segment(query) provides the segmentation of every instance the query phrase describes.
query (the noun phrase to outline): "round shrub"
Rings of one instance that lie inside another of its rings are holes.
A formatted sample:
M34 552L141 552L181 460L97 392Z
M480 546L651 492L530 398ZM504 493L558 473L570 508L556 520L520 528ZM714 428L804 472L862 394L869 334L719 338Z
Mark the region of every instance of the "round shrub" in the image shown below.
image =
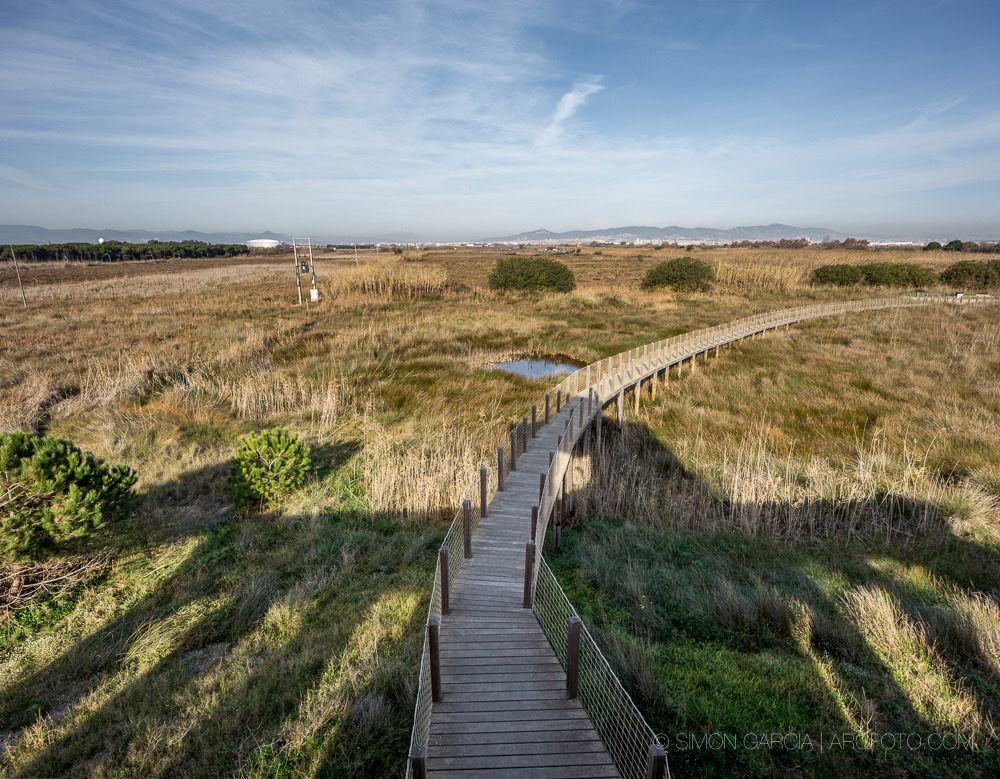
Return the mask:
M716 278L713 268L707 263L692 257L685 256L660 263L646 273L641 284L642 288L648 290L667 287L679 292L708 291Z
M925 251L929 251L940 250L942 249L942 243L935 241L931 241L923 247Z
M228 483L235 505L240 511L247 512L275 507L284 499L303 484L310 466L311 452L309 447L286 429L276 428L246 435L239 443L236 454L232 461Z
M1000 261L992 260L981 262L977 261L965 260L953 264L943 271L940 276L941 281L955 288L968 289L995 289L1000 288Z
M0 560L7 562L38 561L57 553L74 550L89 538L95 537L104 526L124 513L132 497L137 475L127 466L111 467L75 446L71 441L59 438L14 432L0 435Z
M547 290L562 292L569 292L576 288L574 275L567 265L549 258L512 256L498 259L488 278L488 284L491 289L498 290L540 291Z
M813 271L812 282L816 284L827 284L841 286L849 286L863 282L864 277L858 266L846 264L833 264L819 267Z

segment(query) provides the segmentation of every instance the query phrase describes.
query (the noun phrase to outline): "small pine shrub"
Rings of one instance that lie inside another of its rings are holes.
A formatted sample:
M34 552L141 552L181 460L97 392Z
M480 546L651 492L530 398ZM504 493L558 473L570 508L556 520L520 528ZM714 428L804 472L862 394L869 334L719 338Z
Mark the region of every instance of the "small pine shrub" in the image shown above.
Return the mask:
M995 289L1000 288L1000 260L979 261L965 260L953 264L943 271L940 276L942 282L956 288L967 289Z
M40 561L54 554L73 550L97 535L106 524L123 515L132 497L137 476L129 467L119 465L113 468L80 449L67 439L15 432L0 435L0 562Z
M902 288L927 286L936 283L937 277L931 269L910 263L871 263L864 265L839 264L822 266L813 271L812 278L813 284L830 284L840 286L849 286L857 284L866 284L872 286L902 287Z
M239 443L236 454L232 461L228 483L236 508L244 513L274 507L304 483L311 461L311 449L286 429L276 428L246 435Z
M707 263L692 257L682 257L660 263L646 273L641 284L642 289L650 290L665 287L681 292L707 291L711 289L711 283L717 279L712 267Z
M569 292L576 288L575 278L569 267L562 263L549 258L512 256L498 259L488 278L488 284L491 289L507 291L544 291Z

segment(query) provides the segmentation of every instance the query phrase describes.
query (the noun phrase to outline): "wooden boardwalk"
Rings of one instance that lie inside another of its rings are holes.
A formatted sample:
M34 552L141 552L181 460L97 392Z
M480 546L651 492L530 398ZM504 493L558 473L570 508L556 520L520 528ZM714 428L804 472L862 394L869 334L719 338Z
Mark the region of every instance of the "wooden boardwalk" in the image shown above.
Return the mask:
M623 417L625 391L632 390L637 411L644 382L655 396L658 376L690 366L714 349L802 321L849 312L966 301L927 296L815 304L762 314L654 342L602 360L567 376L550 395L592 397L596 401L568 432L565 423L581 402L575 399L538 430L498 493L488 479L502 469L505 441L480 470L480 479L469 485L470 500L478 486L481 504L494 495L471 534L471 558L456 560L449 589L448 554L461 554L463 521L471 523L468 499L452 524L439 557L429 609L407 770L408 777L589 777L670 778L665 751L586 630L589 664L584 672L580 659L580 620L540 555L546 526L554 511L554 498L570 466L572 449L593 416L604 406L615 403L619 422ZM536 585L541 587L543 568L548 582L545 599L534 590L536 612L525 608L526 544L531 537L531 510L539 501L539 475L547 473L548 480L539 518L539 550L531 556ZM578 698L568 698L566 676L537 619L543 619L551 636L586 681L584 700L603 734L603 741ZM568 436L550 469L549 456L565 431ZM569 631L576 636L573 650L569 649ZM968 303L992 300L978 295Z
M554 450L571 411L579 404L564 408L540 428L505 481L503 490L495 495L473 538L471 559L465 560L450 595L450 612L441 618L440 640L442 701L433 705L427 754L427 774L432 777L547 777L619 777L619 773L578 699L567 698L566 676L531 609L523 608L525 546L530 536L531 507L539 500L539 476L549 469L549 452Z

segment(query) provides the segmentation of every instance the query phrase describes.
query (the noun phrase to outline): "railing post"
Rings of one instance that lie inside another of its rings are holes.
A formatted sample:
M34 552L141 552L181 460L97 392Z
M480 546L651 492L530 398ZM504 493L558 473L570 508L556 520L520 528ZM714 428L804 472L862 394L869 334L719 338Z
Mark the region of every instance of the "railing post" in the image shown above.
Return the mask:
M427 622L428 640L428 646L430 657L430 662L432 693L432 700L435 702L440 702L442 697L441 692L440 658L439 639L439 619L433 618Z
M539 474L539 502L541 502L543 494L546 477L547 473L543 472ZM550 452L550 459L552 455Z
M526 543L525 566L524 588L523 599L523 608L530 609L532 606L532 581L535 547L535 541L530 541Z
M439 551L441 598L441 604L442 614L448 614L450 610L450 596L448 560L449 550L447 546L442 546Z
M545 424L548 424L550 415L550 393L546 393L545 398Z
M513 472L516 470L517 451L517 429L515 425L510 432L510 471Z
M481 518L485 518L487 515L487 483L488 475L486 466L481 466L480 471L480 482Z
M426 747L420 746L414 746L409 754L410 772L411 779L426 779Z
M554 507L553 545L556 552L561 551L560 537L561 533L562 500L557 496L555 500Z
M537 435L537 409L536 404L533 404L531 408L531 424L532 438L535 438Z
M561 387L557 389L556 404L556 413L559 413L561 409L561 403L562 389Z
M538 504L531 507L531 541L536 542L537 526L539 508Z
M498 476L497 489L500 493L503 491L504 473L504 466L503 447L502 445L497 448Z
M472 557L471 540L471 502L467 499L463 501L464 547L464 557L467 559Z
M650 745L647 766L647 779L664 779L668 776L667 771L667 761L666 754L662 747L655 744Z
M522 419L522 433L521 437L522 441L522 453L526 453L527 449L527 438L528 440L527 431L527 414Z
M567 697L571 699L578 697L579 661L579 652L582 621L579 616L573 615L568 620L568 635L566 680L567 688Z

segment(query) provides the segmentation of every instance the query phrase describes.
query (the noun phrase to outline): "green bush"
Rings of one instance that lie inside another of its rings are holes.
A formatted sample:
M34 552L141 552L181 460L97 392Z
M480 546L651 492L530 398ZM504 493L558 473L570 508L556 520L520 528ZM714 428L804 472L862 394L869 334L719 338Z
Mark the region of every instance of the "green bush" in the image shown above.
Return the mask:
M668 287L679 292L708 291L716 278L714 271L708 263L692 257L683 257L660 263L646 273L641 284L642 288L648 290L664 287Z
M918 287L932 285L938 280L932 269L909 263L871 263L864 265L855 265L839 264L822 266L813 271L812 280L814 284L831 284L841 286L848 286L858 284L866 284L871 286L908 287Z
M965 245L962 240L956 239L948 242L943 248L946 251L962 251Z
M978 261L965 260L955 263L943 271L940 276L941 281L953 287L965 289L993 289L1000 288L1000 260Z
M232 461L228 484L235 504L240 511L247 512L274 507L304 483L310 465L311 449L286 429L276 428L246 435L239 443L236 454Z
M498 259L488 278L488 285L495 290L510 290L533 291L550 290L560 292L569 292L576 288L575 278L572 272L565 264L549 258L512 256Z
M931 241L923 247L925 251L942 250L942 243L935 241Z
M832 264L819 267L813 271L812 280L813 284L826 284L842 286L849 286L861 283L864 278L859 266L846 264Z
M56 553L72 550L96 535L109 522L122 515L131 499L137 476L130 468L123 466L110 467L65 439L14 432L0 435L0 560L9 562L41 560Z

